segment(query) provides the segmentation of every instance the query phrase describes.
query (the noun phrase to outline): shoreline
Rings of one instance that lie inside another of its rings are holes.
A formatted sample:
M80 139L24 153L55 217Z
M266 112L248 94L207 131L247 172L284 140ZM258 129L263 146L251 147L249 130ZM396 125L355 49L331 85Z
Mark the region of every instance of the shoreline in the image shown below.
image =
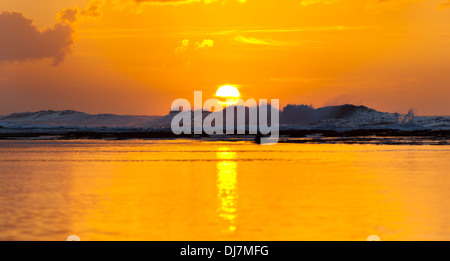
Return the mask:
M279 143L320 144L379 144L402 145L450 145L450 130L409 130L387 129L359 129L342 131L332 130L319 130L309 129L307 130L280 130L280 134ZM91 130L87 131L77 130L58 130L54 129L50 130L30 131L17 131L9 132L4 129L0 134L0 141L3 140L169 140L186 139L206 141L254 141L256 135L249 134L237 135L209 135L205 134L199 135L190 134L176 135L169 131L141 130L132 129L128 130Z

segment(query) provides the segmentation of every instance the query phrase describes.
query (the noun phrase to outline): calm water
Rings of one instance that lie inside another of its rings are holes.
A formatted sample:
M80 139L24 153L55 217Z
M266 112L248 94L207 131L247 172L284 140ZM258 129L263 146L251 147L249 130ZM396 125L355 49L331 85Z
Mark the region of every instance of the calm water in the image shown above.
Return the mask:
M76 234L83 240L364 240L370 235L376 234L383 240L450 240L449 216L450 208L450 146L395 146L381 145L279 144L275 146L260 146L245 142L177 141L0 141L0 240L65 240L68 235Z

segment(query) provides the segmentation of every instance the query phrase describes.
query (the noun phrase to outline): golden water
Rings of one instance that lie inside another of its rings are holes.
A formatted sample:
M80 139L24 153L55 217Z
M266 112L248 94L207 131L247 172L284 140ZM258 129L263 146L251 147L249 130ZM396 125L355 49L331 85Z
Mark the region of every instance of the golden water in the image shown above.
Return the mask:
M383 240L450 240L449 216L450 176L450 146L341 145L323 144L278 144L274 146L261 146L246 142L216 142L178 140L174 141L0 141L0 240L65 240L69 235L76 234L83 240L364 240L371 235L377 235Z

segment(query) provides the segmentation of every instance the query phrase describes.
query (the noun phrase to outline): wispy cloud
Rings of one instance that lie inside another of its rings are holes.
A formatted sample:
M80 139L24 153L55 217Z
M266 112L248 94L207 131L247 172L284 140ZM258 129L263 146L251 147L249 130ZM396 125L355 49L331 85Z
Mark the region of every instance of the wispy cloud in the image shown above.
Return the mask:
M217 2L223 4L227 2L233 2L246 3L247 0L112 0L112 3L115 9L122 10L129 9L137 13L141 13L143 10L143 6L148 5L170 5L175 6L196 3L211 4Z
M178 46L175 48L175 52L177 55L177 61L171 67L172 69L181 71L185 71L189 69L195 61L196 53L200 52L204 49L208 49L214 47L214 41L210 39L204 39L199 42L195 42L195 44L191 44L191 39L185 39L180 41Z
M212 48L214 45L214 41L210 39L204 39L203 41L199 42L195 42L195 48L196 50L201 49ZM190 41L189 39L185 39L181 41L178 47L176 47L175 52L178 53L184 53L188 51L189 48L190 50Z
M238 29L228 30L206 31L186 31L178 33L180 35L242 35L246 34L269 33L289 33L308 32L345 31L371 30L381 30L381 28L376 26L347 26L338 25L334 26L314 27L292 28L281 28L259 29Z
M72 8L67 8L61 11L58 15L58 17L61 22L69 23L73 23L80 19L80 17L87 18L98 18L102 16L102 8L105 4L105 0L91 0L86 6L84 9L80 9L76 6Z
M190 37L194 36L199 37L205 36L209 37L218 36L225 36L229 35L233 36L266 33L282 34L283 33L290 33L330 31L352 31L365 30L380 31L381 27L371 26L361 26L357 27L343 26L331 26L329 27L317 27L305 28L283 29L250 29L244 30L239 29L233 30L201 31L182 31L174 32L170 30L154 28L125 28L95 29L82 29L78 30L82 38L130 38L141 37L143 38L154 37L154 35L164 35L172 37Z
M196 42L196 49L212 48L214 45L214 41L210 39L205 39L200 43L201 42Z
M242 43L256 45L276 46L281 46L292 45L292 43L279 41L276 41L272 39L261 39L253 37L247 37L240 35L239 35L235 37L235 41Z

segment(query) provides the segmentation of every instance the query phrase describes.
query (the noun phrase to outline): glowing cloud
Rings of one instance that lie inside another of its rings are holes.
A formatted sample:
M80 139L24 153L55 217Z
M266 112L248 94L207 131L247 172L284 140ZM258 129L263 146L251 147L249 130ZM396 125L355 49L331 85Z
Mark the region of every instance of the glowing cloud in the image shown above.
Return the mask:
M212 48L214 45L214 41L210 39L204 39L201 43L199 42L196 43L196 49Z
M242 43L256 45L276 46L284 46L293 45L292 43L277 41L270 39L260 39L252 37L247 37L240 35L239 35L235 37L235 41Z
M175 50L176 53L182 53L186 52L189 46L189 40L187 39L185 39L180 42L180 46L178 46Z

